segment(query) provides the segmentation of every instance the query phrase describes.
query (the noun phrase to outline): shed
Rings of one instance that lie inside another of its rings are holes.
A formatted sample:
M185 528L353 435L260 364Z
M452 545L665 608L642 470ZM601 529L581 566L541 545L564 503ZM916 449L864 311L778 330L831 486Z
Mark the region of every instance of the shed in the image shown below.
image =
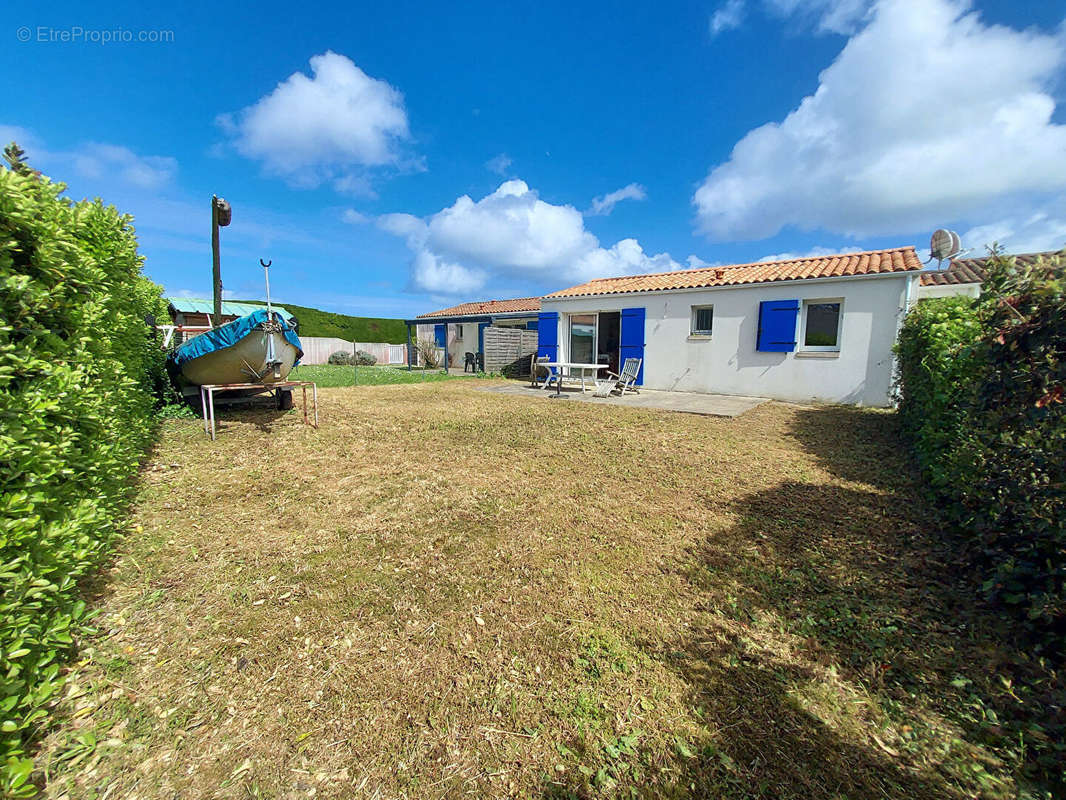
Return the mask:
M187 298L173 298L167 298L169 312L173 325L209 328L213 326L213 301L209 299ZM265 303L260 304L231 301L222 301L223 324L263 308ZM272 303L272 308L280 313L287 319L294 319L293 315L281 306Z
M502 300L474 301L419 315L415 319L405 320L408 330L409 365L417 362L413 339L433 339L442 350L446 349L448 367L463 367L466 353L480 354L486 371L498 371L527 352L530 356L535 348L536 336L532 334L522 336L521 331L536 331L541 300L537 296ZM486 330L493 329L486 340Z

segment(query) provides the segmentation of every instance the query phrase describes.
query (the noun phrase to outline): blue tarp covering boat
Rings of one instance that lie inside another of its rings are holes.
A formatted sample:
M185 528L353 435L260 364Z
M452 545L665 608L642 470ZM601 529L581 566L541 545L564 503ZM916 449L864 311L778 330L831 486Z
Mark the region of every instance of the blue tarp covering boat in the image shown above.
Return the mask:
M287 320L281 313L263 308L210 331L199 334L176 349L169 359L186 380L194 384L271 383L284 380L303 355L294 320Z

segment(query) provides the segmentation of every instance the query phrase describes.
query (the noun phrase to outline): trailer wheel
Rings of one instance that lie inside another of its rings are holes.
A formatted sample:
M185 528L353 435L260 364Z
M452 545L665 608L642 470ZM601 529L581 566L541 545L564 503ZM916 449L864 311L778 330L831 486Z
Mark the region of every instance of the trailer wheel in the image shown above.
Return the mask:
M287 389L281 389L276 391L276 400L278 410L285 411L290 410L294 407L294 403L292 391Z

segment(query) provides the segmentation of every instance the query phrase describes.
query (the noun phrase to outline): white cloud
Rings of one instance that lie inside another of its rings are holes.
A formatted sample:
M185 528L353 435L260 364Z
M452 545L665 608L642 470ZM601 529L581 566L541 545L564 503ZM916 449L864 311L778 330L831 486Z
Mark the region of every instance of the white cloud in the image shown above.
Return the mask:
M766 262L792 260L807 258L839 255L862 252L863 248L859 247L832 247L816 246L804 251L793 251L767 255L760 258L758 262Z
M356 225L370 223L370 218L366 215L353 209L345 209L342 213L341 218L345 223Z
M411 283L415 289L449 295L471 293L494 281L524 281L556 285L566 282L577 283L596 277L680 269L680 265L666 253L647 255L635 239L624 239L605 250L596 237L585 229L583 215L572 206L546 203L520 179L503 182L495 191L476 202L464 194L454 204L424 219L408 214L388 214L377 219L380 228L405 239L413 254Z
M501 176L505 175L513 163L513 161L505 152L497 155L485 162L485 167L489 170Z
M990 245L997 243L1009 252L1015 254L1065 249L1066 245L1066 198L1060 197L1046 208L1019 214L990 223L974 227L962 234L963 246L971 258L984 255Z
M171 157L161 156L141 156L126 147L99 143L87 143L68 155L72 159L75 171L84 178L97 179L107 176L116 176L123 182L142 189L155 189L170 182L177 171L177 160Z
M874 0L765 0L765 4L770 12L779 16L798 16L811 21L819 31L849 35L855 32L874 4ZM916 8L919 4L912 1Z
M618 203L625 200L646 200L646 189L638 183L631 183L624 187L605 195L594 198L589 209L586 213L591 216L602 215L609 215Z
M13 141L25 150L36 143L36 139L31 132L24 128L4 124L0 124L0 149L5 147Z
M1023 194L1056 193L1066 189L1066 127L1050 121L1056 104L1048 90L1066 63L1065 37L987 25L963 3L952 0L881 0L864 29L851 38L835 61L821 74L819 87L782 121L751 130L734 148L730 160L714 168L694 195L700 229L714 239L767 238L789 225L804 230L820 229L853 236L922 231L957 220L988 218L1006 202Z
M762 0L761 6L769 16L781 18L796 18L803 24L813 26L817 31L849 35L855 32L874 4L874 0ZM739 28L748 16L747 0L726 0L710 18L710 30L712 37L728 30Z
M694 269L712 267L721 266L721 261L709 262L704 260L694 255L689 255L686 261L688 269Z
M743 21L745 13L745 0L727 0L724 4L719 7L710 18L710 29L712 36L716 36L724 31L738 28Z
M267 171L282 176L295 186L312 187L328 181L339 191L366 191L366 179L362 172L367 168L400 165L403 159L399 146L409 138L408 120L402 94L387 82L370 77L347 57L328 51L310 58L311 78L301 72L294 73L256 103L234 114L221 115L217 121L232 138L237 151L246 157L262 161Z
M30 166L67 183L74 177L86 178L98 186L102 181L110 184L148 190L157 189L172 182L178 170L178 163L175 158L167 156L141 155L124 146L94 142L83 143L70 150L50 150L31 131L20 127L0 124L0 148L15 140L26 153L26 158Z

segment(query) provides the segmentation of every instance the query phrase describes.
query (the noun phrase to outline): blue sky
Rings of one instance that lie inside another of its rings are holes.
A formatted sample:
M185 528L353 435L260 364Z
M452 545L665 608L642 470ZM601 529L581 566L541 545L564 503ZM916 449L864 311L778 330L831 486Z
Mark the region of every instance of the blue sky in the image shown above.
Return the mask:
M223 275L230 297L262 296L261 257L273 260L271 283L276 300L359 314L405 317L463 300L538 294L594 277L907 244L925 246L934 227L953 226L977 254L993 239L1018 252L1066 245L1065 2L918 0L729 0L705 3L520 3L260 4L253 13L236 4L10 5L1 67L7 76L0 134L20 141L35 166L69 184L72 196L99 196L134 215L148 274L173 293L207 296L210 284L209 200L217 192L234 205L233 225L223 232Z

